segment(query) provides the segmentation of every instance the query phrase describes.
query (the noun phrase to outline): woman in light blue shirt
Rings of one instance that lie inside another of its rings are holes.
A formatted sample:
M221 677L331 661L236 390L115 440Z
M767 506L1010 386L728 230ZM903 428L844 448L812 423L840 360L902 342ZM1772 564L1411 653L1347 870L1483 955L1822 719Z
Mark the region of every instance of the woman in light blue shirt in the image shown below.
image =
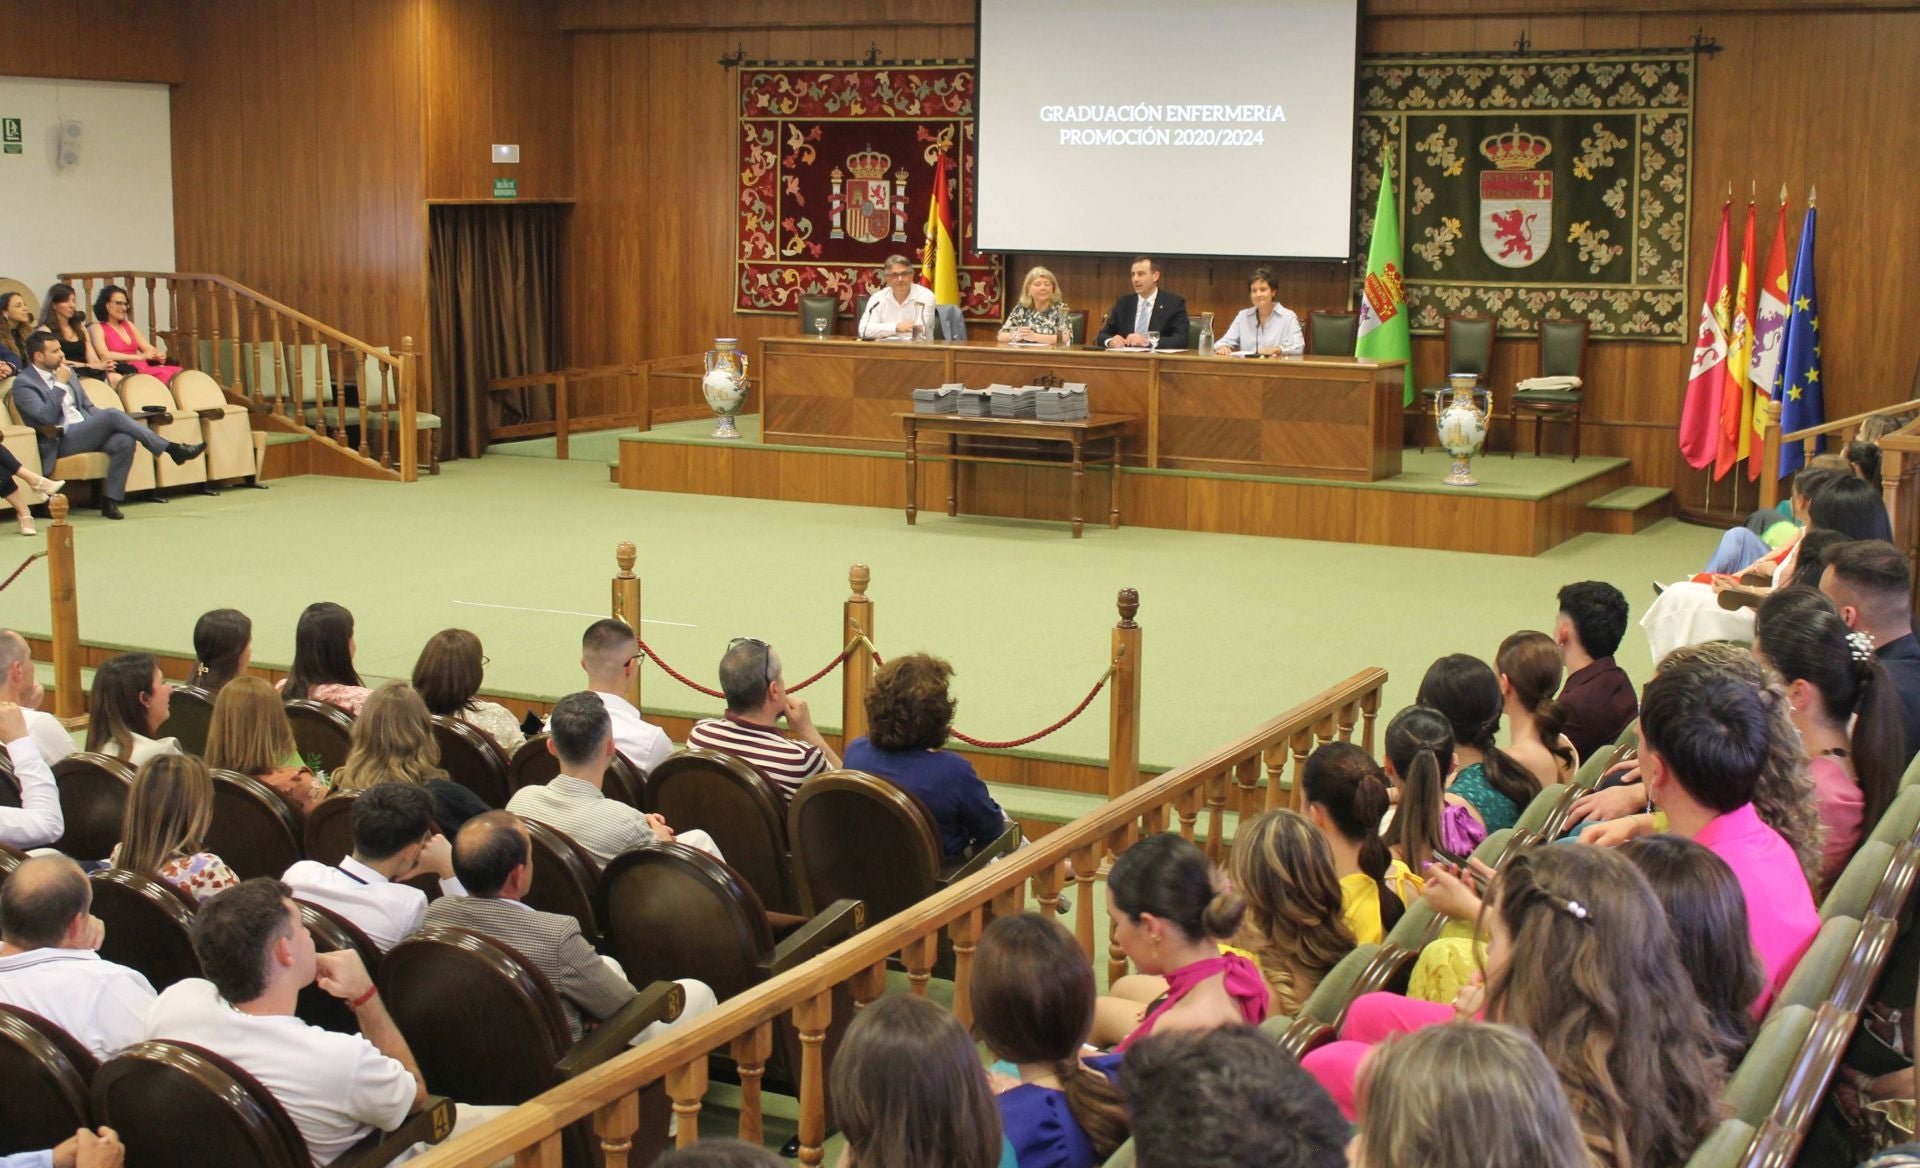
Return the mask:
M1263 267L1255 270L1249 278L1249 292L1252 306L1240 312L1215 347L1215 355L1226 355L1236 352L1264 355L1298 355L1304 352L1305 340L1296 314L1277 302L1273 275L1270 269Z

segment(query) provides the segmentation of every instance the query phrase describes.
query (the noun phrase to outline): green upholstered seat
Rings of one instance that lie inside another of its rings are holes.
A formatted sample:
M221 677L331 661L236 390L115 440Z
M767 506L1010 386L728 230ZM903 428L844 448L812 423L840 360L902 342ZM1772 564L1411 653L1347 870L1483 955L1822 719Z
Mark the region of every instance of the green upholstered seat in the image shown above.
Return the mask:
M1307 353L1314 356L1353 356L1356 348L1358 329L1358 314L1354 312L1338 312L1315 309L1309 312Z
M1902 787L1870 834L1869 839L1875 841L1883 841L1896 847L1913 839L1916 830L1920 830L1920 787Z
M833 335L836 330L839 302L838 297L827 295L802 294L796 300L801 332L804 336Z
M1386 935L1383 943L1411 951L1418 951L1423 945L1433 927L1437 914L1423 898L1416 898L1413 903L1406 906L1406 910L1401 918Z
M1121 1145L1115 1151L1104 1163L1103 1168L1133 1168L1136 1162L1134 1141L1130 1138Z
M1744 1163L1747 1152L1755 1136L1755 1127L1738 1119L1730 1118L1721 1122L1696 1149L1686 1162L1685 1168L1737 1168Z
M1773 1013L1793 1005L1814 1009L1829 999L1841 972L1858 942L1862 926L1859 918L1836 916L1825 921L1811 946L1796 965L1771 1009Z
M1520 404L1556 404L1577 405L1581 400L1581 391L1575 390L1540 389L1542 390L1516 390L1513 396L1513 401Z
M1302 1004L1297 1016L1310 1018L1329 1025L1336 1024L1343 1015L1350 1000L1352 987L1359 974L1364 971L1382 947L1378 942L1359 945L1332 968Z
M1566 783L1555 783L1546 786L1532 799L1516 821L1514 830L1518 832L1539 832L1543 830L1559 802L1569 788Z
M1842 916L1864 919L1875 892L1893 863L1896 849L1885 841L1871 840L1861 846L1828 891L1820 906L1820 915L1824 921Z
M1766 1020L1744 1058L1729 1080L1722 1097L1735 1118L1757 1129L1764 1123L1781 1097L1794 1064L1812 1029L1815 1011L1796 1004L1776 1010Z

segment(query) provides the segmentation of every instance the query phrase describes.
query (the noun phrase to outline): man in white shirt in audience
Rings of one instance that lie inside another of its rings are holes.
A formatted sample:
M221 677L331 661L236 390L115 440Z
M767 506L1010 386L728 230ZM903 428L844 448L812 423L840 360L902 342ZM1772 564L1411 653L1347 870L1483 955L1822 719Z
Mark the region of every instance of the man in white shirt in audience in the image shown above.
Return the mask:
M929 329L934 327L936 304L932 290L915 282L914 267L907 257L895 254L883 263L883 285L870 296L860 319L859 336L866 340L911 340L916 317Z
M285 884L270 878L254 878L222 891L199 908L194 921L193 946L206 977L182 980L161 993L147 1015L145 1037L199 1045L237 1064L276 1098L300 1131L316 1166L324 1168L372 1130L395 1131L429 1094L406 1040L390 1016L356 951L318 953ZM344 1034L316 1028L294 1016L298 995L309 983L349 1004L362 1033ZM459 1106L453 1136L506 1112L507 1108Z
M19 850L29 850L48 846L59 840L64 832L64 821L59 795L52 772L27 728L24 709L10 701L0 701L0 742L4 742L19 789L20 806L0 808L0 843Z
M37 679L29 648L20 634L11 630L0 630L0 701L13 702L22 708L28 730L40 748L41 756L50 767L74 752L75 744L71 735L56 717L37 708L44 696L44 690Z
M731 643L719 666L719 678L729 707L722 718L700 720L690 731L687 745L729 754L753 766L772 785L784 805L807 778L841 766L841 761L814 725L807 703L788 694L779 657L766 641L740 637ZM782 733L777 724L784 717L793 736Z
M662 815L648 814L603 794L604 777L615 751L610 714L596 693L584 692L566 696L556 703L548 722L548 749L561 763L561 773L548 783L525 786L511 796L507 810L562 832L588 852L602 867L627 850L655 842L678 842L725 859L707 832L696 830L675 833Z
M147 979L135 970L101 959L97 951L104 938L104 924L90 913L92 886L78 865L64 856L40 856L24 862L0 889L0 1002L28 1011L58 1025L102 1062L144 1037L144 1017L156 994Z
M673 745L662 729L645 721L627 696L635 671L639 669L640 652L635 631L623 621L610 618L597 621L583 635L581 664L588 677L588 689L600 698L612 720L614 742L620 753L644 775L673 752Z
M307 859L293 864L282 877L296 898L328 908L359 927L383 953L419 929L429 904L426 893L403 882L425 874L437 877L443 895L465 895L453 873L450 841L435 829L432 798L425 788L409 783L379 782L356 798L351 811L353 853L334 866Z

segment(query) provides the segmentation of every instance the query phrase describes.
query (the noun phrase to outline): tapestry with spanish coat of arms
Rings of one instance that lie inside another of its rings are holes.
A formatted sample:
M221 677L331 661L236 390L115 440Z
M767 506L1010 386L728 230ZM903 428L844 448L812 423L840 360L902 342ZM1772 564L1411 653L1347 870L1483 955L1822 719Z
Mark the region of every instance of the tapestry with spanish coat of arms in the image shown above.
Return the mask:
M1491 315L1502 335L1531 335L1542 318L1586 318L1592 339L1687 342L1692 336L1686 301L1694 60L1691 51L1623 54L1365 58L1360 73L1356 271L1364 272L1384 157L1392 160L1400 208L1406 298L1414 333L1440 333L1449 314Z
M843 312L855 312L880 282L878 266L890 255L905 254L920 266L937 159L946 154L956 181L948 193L954 217L962 311L970 319L1000 321L1005 304L1001 261L974 251L974 68L964 63L906 64L866 67L783 64L777 68L747 63L740 70L736 308L751 312L793 312L802 294L835 295Z

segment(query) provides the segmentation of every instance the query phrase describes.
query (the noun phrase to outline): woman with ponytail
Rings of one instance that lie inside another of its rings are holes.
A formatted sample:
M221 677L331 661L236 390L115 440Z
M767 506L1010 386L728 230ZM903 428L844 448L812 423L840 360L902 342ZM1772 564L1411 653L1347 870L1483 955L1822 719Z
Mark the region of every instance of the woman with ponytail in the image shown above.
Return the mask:
M1335 742L1322 745L1305 761L1302 780L1309 820L1325 836L1342 897L1344 922L1358 944L1379 942L1404 913L1406 903L1419 892L1421 882L1404 861L1394 857L1380 833L1380 825L1389 808L1388 780L1363 749L1351 743ZM1255 906L1240 868L1248 829L1243 828L1234 846L1233 861L1234 887L1249 897L1251 910ZM1271 812L1253 825L1257 829L1275 814Z
M998 1060L1015 1065L1016 1075L990 1074L1005 1136L1012 1145L1019 1168L1095 1168L1129 1136L1128 1116L1119 1089L1103 1074L1082 1063L1080 1053L1093 1025L1096 995L1093 969L1070 932L1039 914L1030 912L995 920L981 935L974 961L970 998L975 1032Z
M1416 697L1417 704L1434 708L1446 717L1453 731L1458 768L1449 783L1449 791L1463 798L1489 834L1515 825L1522 810L1541 789L1540 782L1527 768L1499 748L1496 741L1504 706L1499 680L1489 665L1467 654L1454 654L1436 660L1423 678Z
M1564 666L1554 638L1537 631L1521 631L1508 636L1499 646L1494 665L1503 699L1509 734L1508 754L1528 770L1541 785L1569 780L1581 761L1570 741L1561 733L1568 714L1553 697L1560 689Z
M1418 884L1430 864L1437 860L1458 864L1489 834L1462 797L1447 791L1447 781L1456 760L1452 728L1444 715L1430 707L1414 706L1402 710L1390 720L1385 734L1386 774L1398 792L1397 811L1382 838L1394 854L1407 865Z
M1826 830L1822 850L1821 883L1830 883L1842 870L1863 836L1877 822L1895 795L1904 766L1904 733L1898 697L1866 634L1850 631L1828 598L1811 588L1793 587L1769 596L1756 614L1753 656L1773 668L1784 678L1790 711L1812 779L1814 805Z
M1097 1040L1104 1042L1124 1034L1116 1049L1121 1050L1156 1030L1202 1030L1237 1024L1257 1024L1268 1015L1269 989L1253 961L1237 953L1222 952L1220 944L1236 937L1247 908L1242 897L1222 887L1215 869L1198 846L1176 834L1160 833L1144 838L1117 857L1108 876L1108 908L1113 940L1140 973L1165 978L1167 991L1148 1006L1113 995L1100 1000L1096 1022Z

